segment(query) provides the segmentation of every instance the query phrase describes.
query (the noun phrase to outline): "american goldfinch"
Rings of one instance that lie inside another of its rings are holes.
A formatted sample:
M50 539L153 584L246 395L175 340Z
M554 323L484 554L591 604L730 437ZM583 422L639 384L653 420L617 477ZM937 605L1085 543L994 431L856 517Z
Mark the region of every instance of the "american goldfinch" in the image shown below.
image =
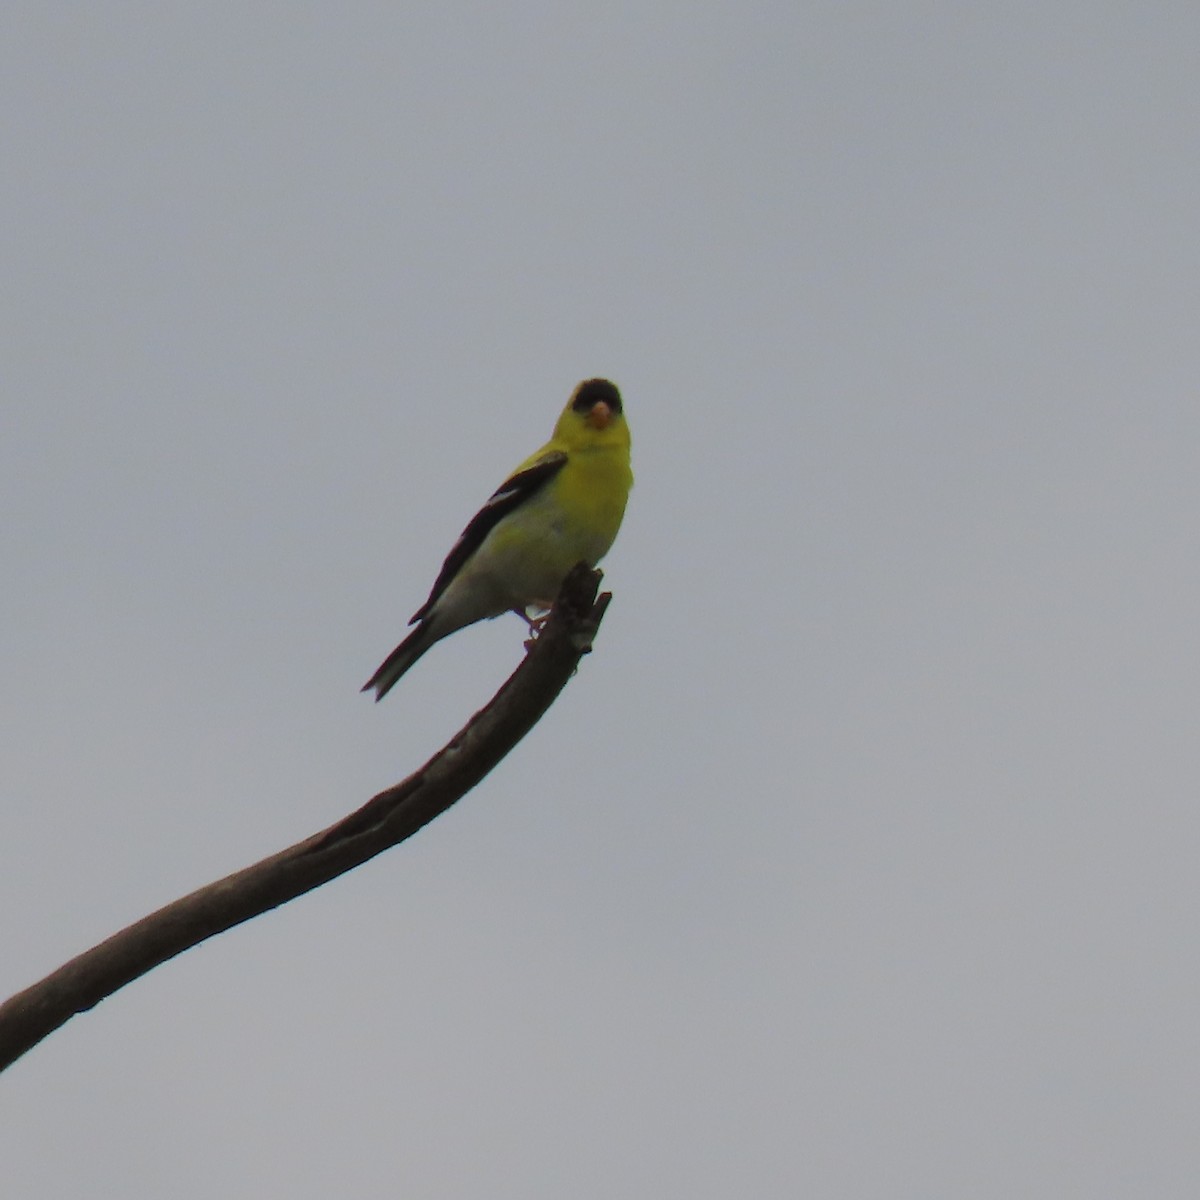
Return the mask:
M426 601L408 622L417 626L385 660L362 690L375 689L377 702L434 643L466 626L513 610L531 625L526 608L550 609L569 570L581 560L594 567L612 545L621 523L632 481L629 432L617 386L605 379L584 380L575 388L547 444L519 465L466 527L448 555Z

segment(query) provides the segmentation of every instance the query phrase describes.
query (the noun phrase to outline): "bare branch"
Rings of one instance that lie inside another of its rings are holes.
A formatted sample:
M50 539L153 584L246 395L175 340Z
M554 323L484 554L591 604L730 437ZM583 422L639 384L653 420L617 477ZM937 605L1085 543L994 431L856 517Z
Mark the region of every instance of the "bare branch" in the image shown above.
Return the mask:
M0 1071L68 1020L159 964L213 936L315 888L410 837L468 792L509 752L542 716L573 674L582 655L588 652L611 595L596 596L601 574L581 564L568 575L552 614L522 663L487 706L417 772L379 794L337 824L285 850L177 900L106 939L0 1005Z

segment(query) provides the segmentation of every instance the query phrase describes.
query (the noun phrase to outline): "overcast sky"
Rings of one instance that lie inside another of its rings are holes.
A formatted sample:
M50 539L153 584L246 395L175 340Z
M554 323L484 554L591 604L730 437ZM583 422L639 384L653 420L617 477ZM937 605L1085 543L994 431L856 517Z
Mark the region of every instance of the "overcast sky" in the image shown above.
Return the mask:
M359 870L163 966L51 1036L0 1081L0 1162L12 1197L583 1199L620 1197L1043 1200L1194 1196L1200 1172L1200 721L1200 471L1200 9L1190 3L286 4L225 5L10 3L0 15L0 562L0 912L0 993L6 996L152 908L321 828L415 767L487 699L522 656L523 627L507 617L444 641L377 707L357 690L402 634L455 536L506 471L544 440L574 383L601 373L621 384L634 437L636 488L605 578L615 597L593 653L543 723L474 793L412 841Z

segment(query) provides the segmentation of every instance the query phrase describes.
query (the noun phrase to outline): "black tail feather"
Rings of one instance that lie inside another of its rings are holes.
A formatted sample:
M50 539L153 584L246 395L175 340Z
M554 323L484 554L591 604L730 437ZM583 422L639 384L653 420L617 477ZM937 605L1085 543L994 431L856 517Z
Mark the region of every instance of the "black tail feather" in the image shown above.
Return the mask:
M429 625L423 621L407 638L390 653L361 691L366 692L372 689L376 691L375 701L379 701L431 646L436 639L430 637Z

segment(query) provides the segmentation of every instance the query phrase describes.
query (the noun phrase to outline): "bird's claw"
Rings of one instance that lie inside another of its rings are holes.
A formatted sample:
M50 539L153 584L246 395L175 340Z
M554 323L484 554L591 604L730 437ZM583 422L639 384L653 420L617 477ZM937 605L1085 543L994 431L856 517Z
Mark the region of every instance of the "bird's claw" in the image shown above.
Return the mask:
M544 611L539 617L530 617L524 609L516 609L512 610L527 624L531 635L524 644L526 651L530 650L551 616L550 611Z

